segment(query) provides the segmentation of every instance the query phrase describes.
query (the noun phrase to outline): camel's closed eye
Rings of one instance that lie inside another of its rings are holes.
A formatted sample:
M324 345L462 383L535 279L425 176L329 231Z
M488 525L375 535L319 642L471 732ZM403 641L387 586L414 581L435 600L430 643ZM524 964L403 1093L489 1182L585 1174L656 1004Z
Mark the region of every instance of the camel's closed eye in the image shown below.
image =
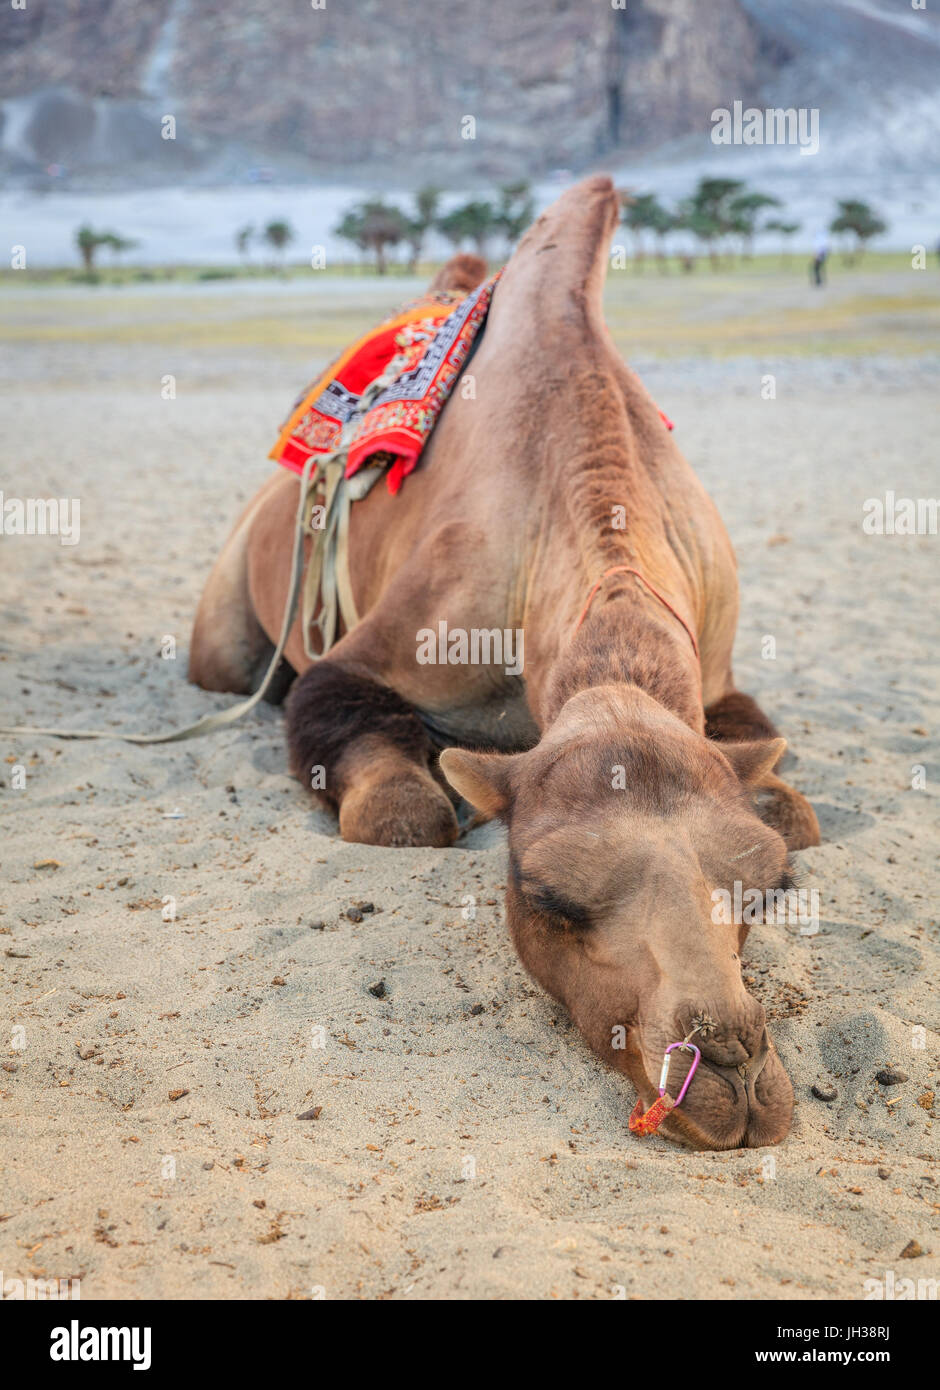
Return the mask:
M590 926L590 915L587 909L573 902L558 891L543 883L535 883L530 880L519 883L519 889L530 908L541 915L581 928Z

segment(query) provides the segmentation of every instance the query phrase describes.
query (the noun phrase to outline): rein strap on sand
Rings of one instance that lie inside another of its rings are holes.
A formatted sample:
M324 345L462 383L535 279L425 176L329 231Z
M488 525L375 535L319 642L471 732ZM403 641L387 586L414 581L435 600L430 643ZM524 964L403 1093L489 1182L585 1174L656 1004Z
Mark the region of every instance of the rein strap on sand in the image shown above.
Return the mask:
M257 706L270 688L282 660L300 600L306 536L312 541L303 592L303 632L305 653L312 661L324 657L336 640L339 616L348 632L359 621L349 576L348 533L351 502L365 497L385 470L383 465L361 470L351 480L344 477L347 445L344 437L334 454L308 457L300 478L300 490L295 522L289 586L279 639L259 687L248 698L224 710L213 712L182 728L157 734L133 734L99 730L76 730L39 726L0 726L0 735L45 736L74 740L113 739L140 745L150 745L180 742L210 734L231 725ZM311 525L317 494L325 487L326 497L323 527ZM361 399L367 404L388 382L384 375L369 386ZM312 650L311 628L320 634L320 651ZM318 593L323 592L320 614L314 619Z

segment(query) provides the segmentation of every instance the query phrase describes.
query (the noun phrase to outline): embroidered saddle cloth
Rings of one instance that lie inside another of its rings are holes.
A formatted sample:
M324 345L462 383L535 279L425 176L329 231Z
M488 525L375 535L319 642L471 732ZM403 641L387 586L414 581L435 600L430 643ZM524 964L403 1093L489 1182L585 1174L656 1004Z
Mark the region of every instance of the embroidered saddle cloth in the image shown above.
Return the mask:
M466 295L451 291L435 292L415 301L353 344L297 401L269 457L300 475L311 455L334 455L343 439L346 478L352 477L367 461L388 466L386 475L388 490L394 494L414 467L485 321L497 274ZM372 387L366 404L361 401L367 387Z

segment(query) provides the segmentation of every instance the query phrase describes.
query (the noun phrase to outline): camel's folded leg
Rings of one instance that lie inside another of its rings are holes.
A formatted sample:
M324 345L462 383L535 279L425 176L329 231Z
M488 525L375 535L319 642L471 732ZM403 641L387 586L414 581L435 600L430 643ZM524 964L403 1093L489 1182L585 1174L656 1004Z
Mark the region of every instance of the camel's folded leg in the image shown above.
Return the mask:
M756 808L762 820L780 833L790 850L797 850L820 844L820 832L816 815L809 801L771 771L766 774L755 791ZM778 737L778 730L751 697L732 689L705 710L707 736L719 742L744 742Z
M249 542L252 526L280 478L276 475L265 483L242 513L213 567L202 594L195 618L190 647L188 679L208 690L248 694L258 687L274 648L256 615L250 590ZM293 679L294 671L285 661L266 698L270 703L279 703Z
M818 822L814 809L806 797L771 772L765 776L755 791L755 806L760 817L765 823L778 831L790 850L798 850L821 844L821 837Z
M330 656L316 663L297 680L287 704L288 739L292 772L320 799L338 813L341 835L349 841L392 846L450 846L457 837L458 825L452 802L430 771L435 755L430 739L414 708L390 687L377 681L363 666L347 664Z

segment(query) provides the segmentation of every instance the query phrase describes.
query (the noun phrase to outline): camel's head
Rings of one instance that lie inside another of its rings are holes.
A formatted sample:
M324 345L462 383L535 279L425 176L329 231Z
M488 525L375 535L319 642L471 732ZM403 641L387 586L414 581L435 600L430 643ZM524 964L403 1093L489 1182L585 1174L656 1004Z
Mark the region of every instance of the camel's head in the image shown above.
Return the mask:
M440 759L447 778L467 800L508 825L510 862L507 902L510 928L522 961L535 979L564 1005L596 1054L631 1077L645 1109L655 1099L665 1048L691 1033L703 1057L682 1104L668 1118L662 1132L702 1149L776 1144L789 1132L794 1094L766 1029L764 1009L743 987L739 954L748 926L734 923L735 881L738 903L787 885L787 849L781 836L758 819L749 792L782 754L784 741L718 745L708 741L635 687L602 686L570 698L535 750L512 756L448 750ZM676 1097L693 1054L673 1051L667 1090Z

